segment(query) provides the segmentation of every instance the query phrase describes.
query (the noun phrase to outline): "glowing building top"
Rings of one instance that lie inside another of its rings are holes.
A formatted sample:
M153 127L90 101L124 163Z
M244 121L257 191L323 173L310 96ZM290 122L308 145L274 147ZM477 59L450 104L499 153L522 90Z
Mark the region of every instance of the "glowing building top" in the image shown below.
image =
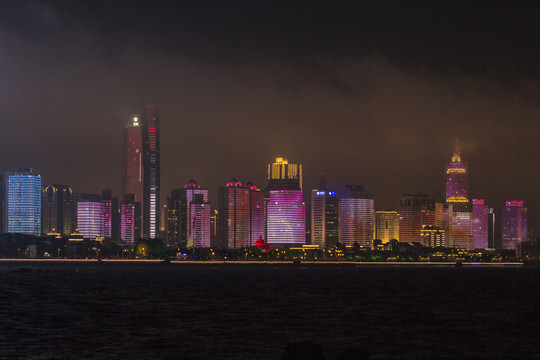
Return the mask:
M297 164L289 163L288 160L282 157L277 157L274 163L268 165L268 187L275 190L279 189L300 190L302 189L302 164Z
M451 160L448 165L446 171L446 198L447 202L468 202L468 198L467 164L463 159L460 152L456 151L453 155Z

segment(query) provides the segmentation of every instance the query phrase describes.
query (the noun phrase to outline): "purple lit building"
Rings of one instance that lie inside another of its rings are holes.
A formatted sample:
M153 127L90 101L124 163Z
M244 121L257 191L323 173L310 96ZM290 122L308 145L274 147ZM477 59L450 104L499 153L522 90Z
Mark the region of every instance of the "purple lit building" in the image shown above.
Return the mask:
M473 215L473 219L472 228L474 245L474 249L484 249L489 248L488 242L489 234L489 207L485 203L484 199L472 199Z
M84 239L94 239L99 236L103 236L102 233L103 225L102 227L103 219L103 206L100 195L94 194L81 194L77 203L77 225L78 231L82 234Z
M503 249L508 250L514 250L518 244L527 241L527 208L524 207L523 201L506 201L506 205L503 210L501 218L502 224L501 244Z
M340 243L347 245L353 245L355 242L364 247L371 247L374 234L374 224L375 220L374 201L372 195L364 191L363 186L358 186L346 185L341 197L340 208L340 218L339 222L340 228Z
M277 247L294 244L294 245L305 244L305 204L303 201L303 192L300 190L270 190L267 205L267 242Z
M468 195L467 167L467 165L459 152L454 152L453 156L447 167L446 172L446 198L447 200L453 197L463 198L467 199Z

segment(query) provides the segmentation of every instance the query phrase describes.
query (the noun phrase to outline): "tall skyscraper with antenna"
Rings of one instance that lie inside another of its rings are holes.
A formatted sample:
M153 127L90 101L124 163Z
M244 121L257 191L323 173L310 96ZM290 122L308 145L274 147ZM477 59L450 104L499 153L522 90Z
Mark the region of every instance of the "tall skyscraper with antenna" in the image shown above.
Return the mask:
M142 124L142 150L143 172L143 198L142 215L143 219L142 232L144 238L154 239L158 237L159 231L160 201L160 128L159 113L154 105L146 105L140 116Z
M474 249L473 226L473 216L471 203L468 197L468 166L457 148L446 168L446 199L448 215L448 239L447 246L461 248L470 249Z

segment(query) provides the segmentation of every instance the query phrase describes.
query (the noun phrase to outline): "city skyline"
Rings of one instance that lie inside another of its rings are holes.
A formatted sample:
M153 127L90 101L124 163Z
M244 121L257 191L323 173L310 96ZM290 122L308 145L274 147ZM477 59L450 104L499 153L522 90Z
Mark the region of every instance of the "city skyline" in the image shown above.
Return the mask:
M132 26L147 15L150 4L132 7L121 1L112 5L98 2L91 8L67 2L32 1L3 3L0 26L0 78L5 85L0 100L6 122L0 141L0 172L5 173L25 164L38 169L46 184L66 184L80 193L100 193L102 189L112 189L114 194L121 194L121 134L127 121L137 114L141 104L154 103L161 112L161 198L193 178L210 189L210 202L217 203L216 189L232 177L261 186L265 183L265 162L284 155L304 165L304 192L316 187L323 170L330 188L341 191L346 184L362 184L374 195L376 209L395 209L400 195L444 191L443 170L457 138L469 165L470 198L485 199L488 206L500 209L506 201L524 200L528 206L529 228L538 231L539 192L535 180L540 174L534 163L540 152L534 144L538 133L538 67L531 62L539 52L535 45L535 7L448 5L438 7L427 2L406 6L395 3L339 6L335 8L269 5L242 10L239 6L208 8L196 4L161 7L149 16L170 19L155 25ZM110 7L110 18L101 15L105 6Z

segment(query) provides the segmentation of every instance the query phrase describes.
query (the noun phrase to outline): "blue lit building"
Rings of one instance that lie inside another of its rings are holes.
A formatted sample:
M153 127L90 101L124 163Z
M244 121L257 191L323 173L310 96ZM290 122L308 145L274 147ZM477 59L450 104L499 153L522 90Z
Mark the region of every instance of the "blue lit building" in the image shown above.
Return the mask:
M41 234L41 209L42 191L41 189L42 183L40 174L35 174L32 168L26 167L20 167L14 172L8 172L6 175L6 210L5 214L6 224L6 232L11 233L31 234L36 236Z
M311 245L319 245L319 248L324 249L333 248L339 237L339 199L336 192L327 190L323 175L319 188L312 190L311 197Z

